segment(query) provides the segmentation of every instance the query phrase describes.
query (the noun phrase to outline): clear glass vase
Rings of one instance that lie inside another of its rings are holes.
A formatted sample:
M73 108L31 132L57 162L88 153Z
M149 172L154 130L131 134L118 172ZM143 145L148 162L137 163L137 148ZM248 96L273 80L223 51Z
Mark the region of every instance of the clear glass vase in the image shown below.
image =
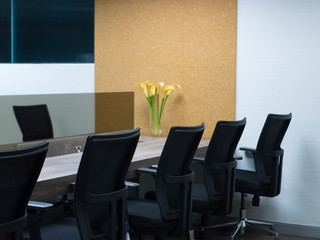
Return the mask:
M160 119L159 118L156 112L151 110L150 113L150 126L152 134L155 137L160 137L162 132Z

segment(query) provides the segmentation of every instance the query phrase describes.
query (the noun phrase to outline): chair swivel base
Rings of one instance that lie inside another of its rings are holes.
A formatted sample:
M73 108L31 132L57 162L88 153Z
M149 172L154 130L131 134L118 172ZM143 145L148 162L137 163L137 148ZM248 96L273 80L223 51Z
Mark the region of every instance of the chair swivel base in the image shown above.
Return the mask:
M234 238L240 230L241 234L244 234L246 228L249 227L258 230L262 230L274 236L274 240L279 240L278 233L272 230L273 226L273 223L261 221L252 220L248 220L245 216L246 215L246 211L245 209L241 209L241 219L238 223L231 236L231 240L234 240ZM272 229L270 229L266 227L270 227Z
M213 225L209 226L202 227L199 229L198 230L199 232L197 234L197 238L199 239L203 239L204 237L204 231L207 229L214 229L219 228L230 227L238 224L238 221L229 221L231 222L227 222Z
M200 231L198 234L198 238L202 239L203 237L204 231L207 229L212 229L224 227L230 227L236 225L236 226L231 236L231 240L234 240L236 235L240 232L242 234L244 234L247 227L250 228L264 231L274 236L274 240L278 240L279 238L278 233L272 230L274 224L270 222L258 221L254 220L250 220L245 217L246 211L247 210L243 209L241 211L241 216L240 221L235 221L218 224L211 226L201 227ZM266 227L270 227L272 229L270 229Z

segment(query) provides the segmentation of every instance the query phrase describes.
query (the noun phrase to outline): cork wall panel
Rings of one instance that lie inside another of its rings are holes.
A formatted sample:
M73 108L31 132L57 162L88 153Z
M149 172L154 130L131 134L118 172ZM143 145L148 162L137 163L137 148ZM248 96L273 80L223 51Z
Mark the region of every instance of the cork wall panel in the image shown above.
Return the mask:
M215 126L217 120L234 120L235 112L236 44L236 14L237 4L236 0L198 0L95 0L95 82L96 92L112 92L135 91L134 125L142 127L142 134L147 135L151 133L149 129L150 123L148 104L143 94L136 86L139 81L163 82L167 84L176 83L181 85L182 89L169 96L162 120L162 128L166 135L171 125L194 125L205 121L206 125L205 137L210 137Z

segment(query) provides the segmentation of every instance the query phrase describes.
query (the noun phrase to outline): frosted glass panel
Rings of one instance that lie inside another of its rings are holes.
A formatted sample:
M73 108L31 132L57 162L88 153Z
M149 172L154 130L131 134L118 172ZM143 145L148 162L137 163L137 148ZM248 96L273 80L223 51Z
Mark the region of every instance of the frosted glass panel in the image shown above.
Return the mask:
M95 95L92 93L83 93L79 94L58 94L36 95L26 95L4 96L0 96L0 108L2 115L0 129L1 134L0 139L0 145L3 144L22 142L22 135L14 115L12 107L14 105L28 105L47 104L53 127L55 139L56 138L77 135L93 133L95 129L94 122L95 124Z

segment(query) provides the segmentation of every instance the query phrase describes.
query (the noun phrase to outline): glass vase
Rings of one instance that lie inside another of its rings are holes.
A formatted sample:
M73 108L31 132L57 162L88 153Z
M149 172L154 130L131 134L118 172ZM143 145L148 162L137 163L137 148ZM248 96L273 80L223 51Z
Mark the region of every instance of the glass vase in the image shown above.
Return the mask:
M150 126L152 134L155 137L160 137L162 132L161 125L161 123L156 112L151 110L150 113Z

